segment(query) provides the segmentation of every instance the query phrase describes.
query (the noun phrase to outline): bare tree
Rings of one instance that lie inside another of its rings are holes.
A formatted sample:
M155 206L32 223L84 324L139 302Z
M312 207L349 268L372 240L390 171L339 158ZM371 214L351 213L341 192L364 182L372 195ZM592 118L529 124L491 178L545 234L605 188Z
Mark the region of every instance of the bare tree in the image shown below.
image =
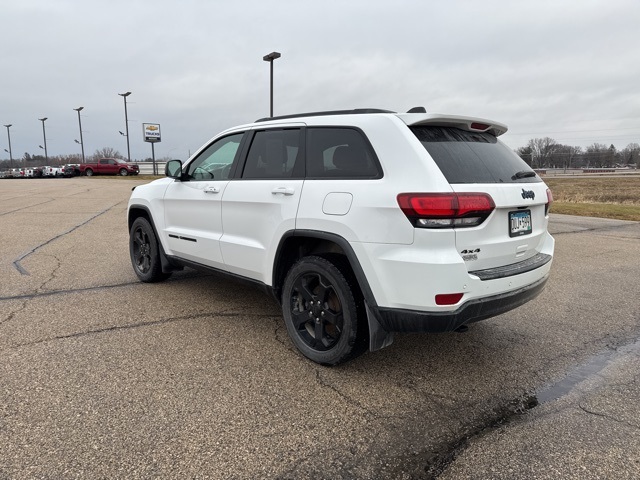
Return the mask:
M530 147L532 156L532 167L537 168L542 168L550 166L550 159L553 153L556 149L558 145L556 141L548 136L543 138L536 138L529 141L527 146Z
M115 158L122 159L124 158L118 151L111 147L104 147L101 149L96 150L92 158L94 161L101 158Z
M529 145L518 148L515 152L518 155L530 166L532 166L532 151L531 147Z
M630 143L620 152L622 163L623 165L627 165L632 164L637 166L640 160L640 145L637 143Z
M567 168L572 168L572 166L575 166L575 161L582 151L581 147L558 144L550 156L550 160L553 164L557 166L562 166L566 173Z
M607 161L610 155L610 149L606 145L598 143L594 143L586 148L585 154L587 165L587 167L593 166L594 167L603 167L607 165Z

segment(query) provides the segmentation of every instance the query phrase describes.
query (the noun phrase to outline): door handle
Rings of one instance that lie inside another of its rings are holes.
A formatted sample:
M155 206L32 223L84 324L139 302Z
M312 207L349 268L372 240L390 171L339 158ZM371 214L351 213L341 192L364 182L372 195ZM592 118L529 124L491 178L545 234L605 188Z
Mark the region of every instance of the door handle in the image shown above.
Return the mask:
M288 187L277 187L272 190L272 194L276 195L277 194L281 194L289 196L294 194L295 192L294 188Z
M207 187L204 189L204 193L211 194L216 194L220 192L220 188L218 187L212 186L214 187Z

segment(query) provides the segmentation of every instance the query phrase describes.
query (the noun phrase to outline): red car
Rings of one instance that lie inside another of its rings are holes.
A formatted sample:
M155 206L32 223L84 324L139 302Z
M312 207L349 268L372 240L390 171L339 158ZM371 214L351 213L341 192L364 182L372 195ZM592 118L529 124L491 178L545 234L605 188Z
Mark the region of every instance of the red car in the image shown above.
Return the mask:
M97 163L87 163L79 165L80 174L83 175L90 176L98 174L105 175L119 175L123 176L139 174L139 166L136 164L132 164L119 159L109 158L102 158L104 159L99 159Z

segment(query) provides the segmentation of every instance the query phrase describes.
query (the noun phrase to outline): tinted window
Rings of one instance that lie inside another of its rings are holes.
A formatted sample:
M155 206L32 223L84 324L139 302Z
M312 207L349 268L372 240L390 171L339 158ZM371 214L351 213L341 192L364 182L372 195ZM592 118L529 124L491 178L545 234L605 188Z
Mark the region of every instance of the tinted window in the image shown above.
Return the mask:
M240 133L225 137L216 141L210 145L187 166L187 176L192 180L228 180L232 165L237 154L240 143L244 134Z
M242 178L291 178L300 152L300 129L286 129L284 130L269 130L256 132L250 147L242 176Z
M496 137L488 133L477 133L449 127L416 126L410 128L425 147L440 169L449 183L499 183L538 182L542 181L521 158L505 145L498 141Z
M377 178L381 176L377 161L368 142L359 130L348 128L307 128L307 178Z

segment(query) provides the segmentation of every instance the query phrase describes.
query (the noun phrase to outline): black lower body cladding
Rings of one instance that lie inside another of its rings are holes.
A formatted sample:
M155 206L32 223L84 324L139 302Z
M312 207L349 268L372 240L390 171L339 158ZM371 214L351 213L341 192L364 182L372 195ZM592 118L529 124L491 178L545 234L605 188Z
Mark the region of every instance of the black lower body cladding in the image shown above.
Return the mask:
M428 312L398 309L376 308L376 316L382 328L388 332L415 332L438 333L455 331L460 326L496 316L516 308L533 299L541 293L548 279L548 275L535 283L514 291L467 302L458 309L452 312Z

